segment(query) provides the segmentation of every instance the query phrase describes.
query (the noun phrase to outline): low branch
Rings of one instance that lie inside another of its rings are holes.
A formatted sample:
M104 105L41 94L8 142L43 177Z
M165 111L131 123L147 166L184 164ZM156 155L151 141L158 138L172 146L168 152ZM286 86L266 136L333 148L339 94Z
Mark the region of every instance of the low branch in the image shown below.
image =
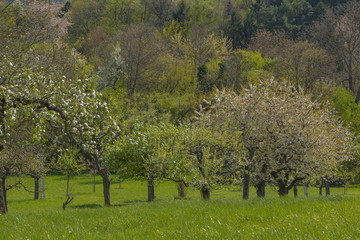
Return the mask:
M70 197L68 194L67 197L64 203L63 204L63 210L65 210L67 205L69 204L73 201L74 197Z
M21 183L21 185L25 191L26 191L30 193L35 193L35 191L32 191L28 189L25 185Z
M168 177L164 177L165 179L173 181L173 182L182 183L187 187L188 187L192 184L190 183L185 182L183 179L176 179Z
M43 99L39 98L27 99L29 98L22 97L18 97L20 98L16 98L16 101L24 105L37 104L38 104L42 107L46 108L48 110L53 111L58 113L63 120L67 120L67 119L61 108L55 105L52 105L48 102Z
M19 188L23 186L23 185L21 181L14 184L10 185L8 185L6 187L6 191L7 191L14 188Z
M287 188L287 190L289 190L298 182L305 179L307 177L298 177L294 179Z
M1 12L4 12L9 6L15 2L15 0L11 0L2 10L1 8Z

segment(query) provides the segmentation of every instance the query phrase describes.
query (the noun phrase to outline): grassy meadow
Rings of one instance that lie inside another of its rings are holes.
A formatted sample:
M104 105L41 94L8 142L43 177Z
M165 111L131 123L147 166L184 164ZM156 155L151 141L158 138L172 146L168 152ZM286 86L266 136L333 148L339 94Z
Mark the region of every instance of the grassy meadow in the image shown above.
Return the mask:
M251 194L251 199L245 201L241 200L240 186L224 186L211 192L211 201L201 201L199 192L189 189L185 199L176 199L177 192L175 184L171 182L160 183L156 187L156 200L151 203L146 202L147 196L147 187L145 183L128 181L122 184L122 188L114 181L111 187L111 193L112 207L103 207L101 179L97 177L96 191L93 193L93 177L89 175L73 176L70 183L71 192L74 198L64 212L61 205L65 199L66 185L66 176L48 176L45 180L46 191L44 200L32 200L33 194L20 189L8 191L9 211L8 215L0 216L0 239L29 239L33 240L50 239L353 239L360 239L360 188L350 187L345 195L343 188L331 188L331 196L318 196L317 188L310 188L309 197L304 197L299 187L299 197L294 198L292 193L285 197L278 198L276 188L267 187L267 197L263 199L257 199L253 188ZM30 178L22 181L30 188L33 184ZM10 178L9 183L17 181Z

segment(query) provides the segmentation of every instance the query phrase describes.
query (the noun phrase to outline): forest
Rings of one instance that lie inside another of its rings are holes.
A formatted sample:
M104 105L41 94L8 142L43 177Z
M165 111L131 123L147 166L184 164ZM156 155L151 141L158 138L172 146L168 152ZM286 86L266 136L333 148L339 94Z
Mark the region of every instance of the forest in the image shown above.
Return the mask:
M291 189L297 195L297 187L325 187L328 195L330 185L346 185L360 183L360 157L358 153L360 126L360 2L345 0L63 0L0 0L0 214L8 213L8 191L25 187L21 179L30 176L34 181L34 198L39 199L41 178L59 173L69 177L75 174L93 174L101 177L104 206L112 205L110 185L115 181L144 181L147 185L147 199L150 203L156 199L155 189L158 183L172 181L178 185L179 197L185 197L187 188L196 189L203 200L209 200L212 192L220 185L233 185L242 190L242 199L249 199L251 186L255 188L257 198L265 198L267 186L276 187L278 195L286 197ZM72 202L73 196L67 192L63 208Z

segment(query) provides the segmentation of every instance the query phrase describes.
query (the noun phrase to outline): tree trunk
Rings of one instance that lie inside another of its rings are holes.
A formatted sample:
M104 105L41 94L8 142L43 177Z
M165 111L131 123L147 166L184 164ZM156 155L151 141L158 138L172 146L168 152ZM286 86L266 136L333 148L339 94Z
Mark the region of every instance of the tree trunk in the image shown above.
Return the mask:
M152 179L148 179L147 183L148 185L148 202L150 202L154 201L155 197L154 189L155 190L154 184L154 180Z
M308 188L309 184L307 183L305 184L304 185L304 196L307 197L308 197Z
M360 101L360 85L357 91L356 96L355 103L359 103Z
M40 177L34 177L34 185L35 183L34 190L34 200L38 200L39 198L40 188L39 181Z
M6 177L2 177L0 180L1 181L0 184L0 214L6 214L8 210L7 207L6 190L6 185L5 183Z
M186 197L186 187L184 183L185 182L179 182L177 186L178 192L178 196L179 198L183 198Z
M322 187L324 186L320 185L319 188L319 195L322 196Z
M110 197L110 185L111 181L109 177L108 169L106 168L104 168L100 170L99 173L102 178L103 182L103 190L104 202L105 206L111 206Z
M297 197L298 195L298 190L296 185L294 185L293 188L294 193L294 197Z
M40 177L39 182L39 195L40 199L45 199L45 186L44 177L42 177L44 176Z
M259 183L255 185L256 189L257 196L261 198L264 198L265 196L265 191L266 185L265 181L261 180L260 182L259 180Z
M242 195L243 200L245 200L249 199L250 181L250 170L251 166L250 165L246 165L244 170L245 170L243 182L243 197ZM252 162L253 157L254 159L256 148L254 147L250 147L252 148L248 148L249 154L249 162Z
M201 188L200 193L201 191L201 196L203 200L209 200L210 198L210 191L208 187L206 186L205 186Z
M250 183L250 175L249 173L245 173L244 175L243 184L243 193L242 198L245 200L249 199L249 195Z
M329 181L325 181L325 184L326 196L329 196L330 194L330 182Z
M287 189L286 184L281 181L279 181L278 184L279 190L278 188L278 193L280 196L284 196L288 194L288 187Z

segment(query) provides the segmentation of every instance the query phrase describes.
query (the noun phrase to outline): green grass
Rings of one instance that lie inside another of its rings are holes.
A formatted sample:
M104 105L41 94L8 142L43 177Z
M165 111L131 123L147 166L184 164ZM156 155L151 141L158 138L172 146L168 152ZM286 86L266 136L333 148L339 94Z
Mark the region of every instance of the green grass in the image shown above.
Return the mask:
M125 182L120 190L115 182L112 186L111 196L113 207L103 207L101 183L99 177L96 192L92 192L92 176L76 176L71 181L71 190L75 199L64 212L61 208L65 193L66 179L62 176L46 177L46 199L34 201L31 194L20 190L11 190L8 195L9 201L9 214L0 217L0 239L163 239L360 239L360 188L350 188L345 196L342 188L332 188L332 197L318 196L317 189L311 188L309 198L301 196L295 199L291 194L287 197L277 197L276 188L268 188L266 199L255 199L255 193L251 192L252 198L247 201L241 200L241 193L238 186L230 186L212 191L211 201L201 201L198 191L189 190L187 199L175 201L176 189L174 184L170 182L161 183L156 188L156 201L152 203L146 202L147 192L146 183L134 182ZM27 179L26 183L31 187L31 179ZM303 192L299 188L299 196Z

